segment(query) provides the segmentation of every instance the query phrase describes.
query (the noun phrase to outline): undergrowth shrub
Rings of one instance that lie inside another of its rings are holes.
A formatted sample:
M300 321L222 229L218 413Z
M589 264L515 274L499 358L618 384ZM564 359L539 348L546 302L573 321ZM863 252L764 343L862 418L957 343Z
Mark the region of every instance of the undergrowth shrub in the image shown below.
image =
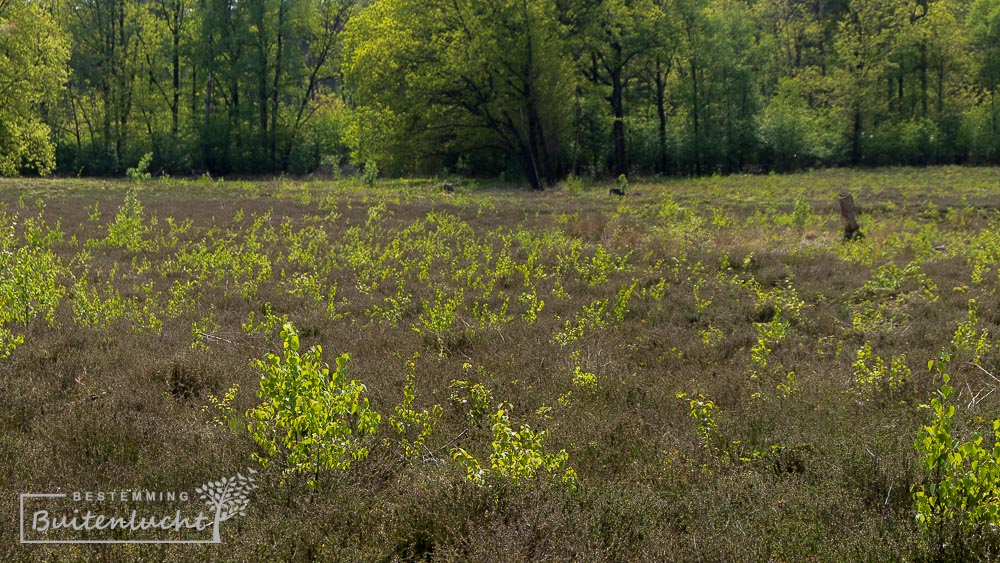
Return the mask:
M122 248L135 251L147 248L148 244L144 239L151 228L145 224L144 209L135 191L130 189L127 193L122 204L119 208L114 220L108 226L108 236L101 243L112 248Z
M994 441L992 448L985 444L983 436L976 432L964 441L955 435L952 424L957 409L950 401L953 391L948 374L944 372L951 358L944 354L929 362L928 367L937 371L941 375L942 385L929 405L922 405L932 410L932 422L922 428L915 442L925 476L924 482L912 487L918 527L938 558L970 559L983 556L982 550L995 550L1000 547L1000 418L992 422Z
M976 331L979 323L978 306L975 299L970 299L968 303L968 312L967 319L958 325L952 339L952 346L957 354L970 359L974 363L978 363L984 355L988 354L993 347L988 329L983 328L980 333Z
M873 355L870 342L866 342L863 348L857 351L855 360L852 364L854 391L863 397L869 398L883 392L899 392L904 388L908 381L911 371L906 365L906 354L893 356L887 364L883 358Z
M546 453L543 448L543 443L549 436L549 431L534 431L527 425L522 425L516 430L511 424L507 413L510 409L510 405L502 404L496 412L489 416L492 426L493 439L491 444L492 452L489 458L489 466L484 468L478 460L464 449L459 447L452 449L452 457L466 469L467 479L479 485L485 484L488 475L512 482L537 479L541 473L557 479L572 490L577 487L577 477L574 468L565 468L569 455L564 449L556 453Z
M0 212L0 359L6 358L25 341L21 330L37 317L44 317L49 324L54 327L56 309L66 292L59 280L67 273L67 269L51 248L52 242L62 237L58 229L47 229L40 218L28 218L24 223L23 240L15 234L16 220Z
M403 389L403 401L394 408L394 414L388 418L388 423L396 431L398 438L397 442L402 453L403 459L409 459L422 455L433 458L433 453L424 445L443 414L443 408L436 404L431 407L418 411L413 407L416 389L415 359L420 355L415 354L407 363L406 383Z
M134 182L139 182L149 180L152 175L147 171L152 160L153 154L151 151L142 156L135 167L131 167L126 170L126 176Z
M281 465L283 479L296 472L309 475L309 486L318 487L321 472L346 469L355 461L365 459L369 452L365 435L374 435L382 417L370 408L365 386L357 380L349 380L347 372L348 354L343 354L336 359L336 368L332 371L321 363L322 348L317 344L301 354L298 334L292 323L286 323L281 333L283 357L272 354L253 363L261 375L258 396L263 402L247 412L249 432L261 451L252 455L264 468L276 460Z

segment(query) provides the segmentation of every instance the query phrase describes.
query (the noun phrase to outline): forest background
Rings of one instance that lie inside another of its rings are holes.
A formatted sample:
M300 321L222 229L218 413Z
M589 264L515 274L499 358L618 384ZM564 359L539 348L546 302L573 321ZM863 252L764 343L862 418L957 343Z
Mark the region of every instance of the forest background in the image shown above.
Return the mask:
M386 175L451 174L499 178L540 189L569 176L672 175L765 171L848 165L1000 164L1000 128L996 98L1000 75L1000 0L453 0L0 0L0 174L120 175L143 160L153 174L253 175L366 169Z

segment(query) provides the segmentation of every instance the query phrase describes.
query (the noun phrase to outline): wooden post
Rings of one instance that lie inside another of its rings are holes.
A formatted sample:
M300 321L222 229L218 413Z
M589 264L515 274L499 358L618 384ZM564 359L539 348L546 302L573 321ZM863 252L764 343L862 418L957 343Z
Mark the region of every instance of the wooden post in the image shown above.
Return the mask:
M856 214L853 197L849 192L842 192L839 197L840 212L844 223L844 241L850 241L864 238L856 219Z

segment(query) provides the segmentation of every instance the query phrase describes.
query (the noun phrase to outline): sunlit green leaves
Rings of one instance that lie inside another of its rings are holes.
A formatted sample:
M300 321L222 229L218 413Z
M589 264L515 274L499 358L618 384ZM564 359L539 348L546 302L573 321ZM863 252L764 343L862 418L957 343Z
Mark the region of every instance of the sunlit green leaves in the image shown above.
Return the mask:
M69 75L69 44L65 36L41 4L21 0L10 0L0 4L0 81L0 176L11 176L27 170L45 175L55 167L55 147L50 135L50 128L40 117L40 106L55 102Z
M370 408L365 386L357 380L348 379L347 370L349 357L346 353L338 357L333 372L321 362L322 348L317 345L301 354L298 334L292 323L286 323L281 333L283 356L268 354L264 359L253 362L261 374L258 396L263 402L247 412L249 430L260 451L253 455L264 467L277 460L285 477L298 472L310 475L310 485L318 486L317 475L327 471L348 468L353 462L368 457L369 447L365 436L376 432L382 417Z

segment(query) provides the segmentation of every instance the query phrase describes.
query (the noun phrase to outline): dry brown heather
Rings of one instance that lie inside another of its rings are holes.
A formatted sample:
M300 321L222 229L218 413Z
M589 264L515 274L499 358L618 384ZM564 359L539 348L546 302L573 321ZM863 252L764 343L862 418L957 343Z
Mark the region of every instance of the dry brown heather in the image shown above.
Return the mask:
M910 486L925 481L914 442L930 415L926 404L940 384L926 365L940 351L952 351L956 436L965 440L977 430L992 444L990 422L1000 409L998 382L971 364L972 352L956 350L952 339L973 298L978 302L977 333L999 334L1000 170L932 168L632 182L625 198L608 197L608 185L563 186L540 194L468 181L446 194L439 181L387 181L368 189L353 181L327 182L5 180L0 183L5 225L17 220L15 249L25 245L25 226L33 216L61 232L48 239L60 269L52 287L64 289L50 324L38 310L27 323L8 319L4 326L25 339L0 365L0 463L9 493L2 496L1 560L305 560L356 561L410 559L491 560L899 560L934 556L915 525ZM19 546L17 540L18 492L186 489L252 465L256 447L242 422L235 433L217 425L203 408L237 383L236 413L256 406L260 377L250 361L280 350L279 330L243 330L250 312L259 326L268 310L295 323L304 348L321 343L327 363L348 351L350 376L361 381L383 424L368 443L370 456L345 470L320 471L318 490L299 477L280 487L280 461L264 472L246 515L224 524L220 546ZM450 451L460 445L489 470L492 434L487 418L472 422L453 380L480 384L489 394L490 413L508 402L511 424L549 431L545 453L565 451L579 483L575 491L545 474L519 481L488 470L483 485L472 484ZM407 361L415 354L416 410L440 404L444 411L421 456L405 460L388 419L402 400ZM905 354L912 374L900 385L858 383L851 365L866 342L881 359ZM844 189L855 194L864 240L844 244L836 197ZM138 229L118 220L120 249L107 242L129 190L137 196ZM997 535L968 538L959 556L998 557ZM711 421L690 416L688 399L701 397L714 405ZM761 334L778 325L765 364L753 360ZM451 299L458 305L434 327L428 310ZM977 362L1000 375L1000 345ZM531 291L545 306L530 320Z

